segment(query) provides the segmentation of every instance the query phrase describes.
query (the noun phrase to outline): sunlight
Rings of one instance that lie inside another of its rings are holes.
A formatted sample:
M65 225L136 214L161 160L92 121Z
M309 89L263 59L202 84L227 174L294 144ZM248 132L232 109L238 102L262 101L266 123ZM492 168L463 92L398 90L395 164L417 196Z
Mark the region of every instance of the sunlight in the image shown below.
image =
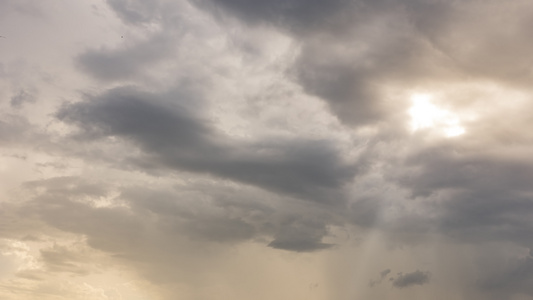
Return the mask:
M436 129L442 132L447 137L453 137L461 135L465 133L465 129L461 126L459 118L451 112L440 108L431 102L432 95L426 94L413 94L411 97L412 104L408 112L411 117L411 130L414 132L424 129Z

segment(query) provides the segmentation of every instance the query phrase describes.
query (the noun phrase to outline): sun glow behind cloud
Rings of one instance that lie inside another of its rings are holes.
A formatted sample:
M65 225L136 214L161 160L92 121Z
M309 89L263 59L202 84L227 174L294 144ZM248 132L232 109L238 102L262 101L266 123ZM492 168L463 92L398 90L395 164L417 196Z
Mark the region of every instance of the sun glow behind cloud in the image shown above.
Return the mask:
M436 129L441 132L447 137L453 137L461 135L465 133L465 129L461 125L459 117L455 114L449 111L442 109L431 102L432 96L428 94L413 94L411 97L412 104L408 112L411 118L411 128L413 132L425 129Z

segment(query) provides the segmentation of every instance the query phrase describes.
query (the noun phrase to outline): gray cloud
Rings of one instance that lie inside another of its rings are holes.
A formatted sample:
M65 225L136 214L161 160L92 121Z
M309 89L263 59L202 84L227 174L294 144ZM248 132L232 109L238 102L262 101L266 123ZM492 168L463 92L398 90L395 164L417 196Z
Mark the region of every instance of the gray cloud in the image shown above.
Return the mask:
M287 29L302 42L302 51L293 68L294 77L309 93L319 96L329 104L332 111L344 122L355 125L370 124L385 118L389 112L384 106L380 85L390 81L404 80L414 76L427 75L432 70L422 62L433 55L427 45L415 34L402 5L386 1L306 1L260 2L218 1L211 5L223 7L248 23L271 24L283 29ZM199 2L205 6L208 1Z
M264 195L272 204L267 206L258 191L242 189L234 191L212 186L198 187L188 186L186 191L174 190L154 190L139 186L122 188L97 181L90 182L76 177L61 177L38 181L29 182L24 186L38 194L34 199L6 211L22 215L28 220L39 220L54 228L87 236L89 245L100 250L122 256L127 260L135 259L137 255L142 255L142 260L151 260L150 256L145 257L142 251L148 251L147 255L154 251L150 246L146 249L130 250L129 246L151 240L154 229L165 241L158 241L165 252L178 246L173 244L171 236L180 236L180 240L186 237L194 243L207 244L234 244L256 239L260 241L275 238L267 245L273 248L299 252L310 252L330 248L334 244L322 243L322 239L330 233L325 226L338 223L326 214L301 202L282 198L282 203L271 196ZM75 263L56 261L60 256L66 259L71 255L58 256L47 250L42 253L47 264L57 272L66 272L83 273L85 269ZM111 187L122 190L117 198L111 199L110 206L98 207L98 199L108 197ZM213 199L205 203L206 197ZM68 213L71 209L76 213ZM6 214L6 221L10 220ZM31 232L19 236L31 234Z
M25 118L21 116L17 115L10 114L8 115L3 115L0 121L0 145L11 145L24 144L28 142L28 141L37 142L39 141L39 133L34 131L34 128L30 122Z
M268 24L289 32L301 43L301 54L293 67L295 78L308 93L321 97L342 121L351 125L368 125L391 119L394 110L389 106L393 100L383 93L386 86L395 85L416 88L436 82L453 82L462 76L516 83L531 81L531 74L524 66L529 65L527 53L531 52L532 44L525 38L531 6L517 0L504 6L509 15L498 22L490 22L492 15L502 8L495 3L487 5L472 1L462 1L459 5L446 1L432 1L418 0L398 2L390 1L289 1L264 3L260 1L229 1L194 1L212 12L212 7L222 7L222 11L235 15L246 23L260 25ZM510 31L501 31L499 24L505 24Z
M19 108L26 103L34 103L36 100L36 96L35 98L34 92L24 89L21 89L15 94L11 97L11 99L10 103L12 107Z
M409 226L413 230L422 232L423 228L431 228L464 242L506 240L528 248L532 246L528 238L532 233L533 228L527 220L533 211L530 198L531 186L527 180L533 175L533 166L528 157L507 147L495 153L494 148L501 149L499 143L491 143L490 150L461 148L453 142L449 144L442 144L438 147L419 150L405 158L402 168L395 167L389 170L389 177L411 192L413 196L425 203L421 206L426 208L426 216L414 215L402 222L419 225Z
M269 243L268 246L277 249L281 249L290 251L301 252L311 252L330 248L330 247L334 246L333 244L323 243L315 239L314 238L310 240L306 240L302 238L298 238L294 239L283 240L277 239Z
M108 5L111 7L124 22L136 25L152 22L157 16L159 5L158 1L150 1L150 2L131 0L107 0Z
M484 290L496 296L525 294L530 296L533 295L533 290L532 286L533 280L533 260L530 256L525 258L513 261L498 273L487 275L485 274L483 279L479 283L480 287Z
M15 27L36 26L35 17L54 21L28 31L30 37L1 39L10 57L0 64L1 83L0 152L0 236L8 246L16 240L28 244L44 269L40 271L25 270L13 275L16 279L43 282L55 276L75 277L101 272L91 259L96 252L120 268L132 269L162 291L161 298L173 299L188 289L195 290L181 298L202 299L213 290L234 291L221 285L245 287L238 276L226 276L228 251L248 251L239 262L246 266L261 260L255 254L287 256L282 250L313 253L306 257L328 258L327 271L308 275L323 288L323 298L365 298L385 292L385 280L398 289L430 283L431 273L418 270L392 277L390 268L382 271L361 289L343 287L333 276L353 277L353 269L343 275L337 259L353 260L352 253L367 254L358 274L375 274L398 259L413 271L418 260L438 275L439 280L419 291L422 298L445 287L471 299L503 299L533 295L531 257L533 250L532 162L531 73L533 43L529 37L533 8L529 1L364 0L260 1L222 0L161 1L109 0L105 2L119 19L108 18L107 10L99 8L98 23L85 12L76 12L84 22L125 34L118 45L88 29L74 38L51 28L61 14L48 6L8 0L0 3L0 24ZM453 138L440 137L438 126L409 133L409 99L415 91L433 94L436 105L457 114L466 134ZM58 37L58 51L27 51L31 44ZM74 60L76 69L58 66L51 56ZM1 257L0 265L27 259L20 253L9 258ZM78 102L66 103L56 110L63 99L74 99L81 89L87 94ZM26 79L29 73L51 70L48 78ZM390 296L405 299L409 292L392 289ZM76 238L79 248L55 242ZM226 281L222 284L208 275L220 271ZM29 58L20 57L16 47L34 54ZM1 281L0 298L12 282ZM71 9L87 10L90 5L75 3ZM61 45L78 45L68 51ZM83 75L97 79L96 86Z
M268 244L269 247L299 252L310 252L329 248L335 246L332 244L324 243L321 241L323 237L327 235L326 223L322 220L313 220L308 218L292 216L281 220L279 230L276 234L274 240Z
M34 2L25 0L21 1L10 0L2 1L0 5L1 10L0 15L3 15L3 13L8 12L12 9L18 13L22 15L26 15L34 17L42 17L43 14L41 5Z
M528 248L532 247L533 245L527 237L531 235L533 231L533 227L528 221L533 210L530 197L525 197L515 193L487 191L483 192L459 194L452 198L442 205L440 212L441 214L439 226L442 231L449 235L464 241L490 241L501 240L510 241Z
M390 269L386 269L380 272L380 277L381 279L385 278L389 273L390 275L391 270Z
M84 253L80 251L76 251L63 246L54 245L53 247L46 249L40 250L40 255L43 261L46 265L49 270L53 272L65 272L72 273L78 275L88 275L90 272L87 266L84 266L82 262L87 261L90 257L89 253Z
M373 287L381 283L391 272L391 270L390 269L386 269L380 272L380 277L376 280L372 280L369 282L369 286L372 287ZM390 281L394 280L392 279L394 278L390 278Z
M441 145L437 148L423 149L406 158L402 174L398 178L403 185L410 187L415 195L424 195L431 191L446 189L493 190L503 186L513 191L530 191L530 186L526 179L533 174L533 163L519 153L490 153L484 154L482 149L468 150L457 150L458 145L451 144L447 145ZM500 147L499 143L490 145L492 147Z
M219 133L199 116L185 107L176 103L173 97L181 95L156 95L145 93L129 88L111 90L94 100L64 106L57 115L60 120L77 125L81 129L76 138L86 140L114 136L122 138L139 146L145 154L138 157L130 157L138 166L147 165L160 169L182 169L197 172L209 173L214 175L313 200L329 203L343 202L339 189L356 175L358 167L343 162L335 148L327 141L298 139L289 141L277 140L248 143L235 141Z
M268 245L274 248L298 252L310 252L328 248L333 245L320 242L321 238L328 234L324 224L327 220L314 209L297 201L287 203L287 199L277 199L253 189L241 188L233 190L223 186L195 186L190 184L183 188L169 189L160 188L156 190L140 186L122 186L116 183L105 184L100 181L90 181L77 177L62 177L26 183L27 188L36 196L23 203L17 204L17 209L6 210L35 223L34 232L43 232L43 228L51 227L61 231L83 235L91 248L110 254L113 260L136 268L144 278L154 283L185 282L204 281L201 270L209 270L223 245L232 245L253 240L262 241L273 236L276 240ZM50 273L66 273L76 275L85 275L98 271L89 248L83 248L84 243L77 243L70 247L56 245L40 250L40 258ZM110 198L107 206L98 206L98 198ZM111 191L118 188L120 193L110 199ZM39 276L34 271L26 276Z
M134 208L149 212L158 216L161 228L170 233L175 232L180 232L195 240L208 242L227 243L236 243L254 239L268 239L275 238L267 245L273 248L299 252L310 252L330 248L332 244L323 243L322 239L330 234L326 225L339 223L319 210L318 212L307 205L295 203L289 199L283 199L283 202L275 205L266 205L259 200L251 199L259 197L257 191L249 195L245 193L238 197L232 192L204 187L210 192L189 194L190 202L206 193L215 199L206 206L191 207L191 203L183 200L183 196L178 193L163 193L137 188L123 192L125 198L129 199ZM204 211L200 215L197 210ZM275 201L269 197L271 203Z
M303 32L322 28L336 22L336 18L342 17L341 11L350 5L349 1L338 0L328 1L315 0L311 1L296 0L284 1L278 0L265 2L259 1L224 0L220 1L203 0L193 0L192 2L201 7L216 13L221 9L235 14L247 22L258 24L273 24L297 32Z
M400 273L398 276L392 283L394 287L399 288L404 288L416 285L423 285L430 282L430 273L428 272L423 272L418 270L410 273L404 273L406 274Z

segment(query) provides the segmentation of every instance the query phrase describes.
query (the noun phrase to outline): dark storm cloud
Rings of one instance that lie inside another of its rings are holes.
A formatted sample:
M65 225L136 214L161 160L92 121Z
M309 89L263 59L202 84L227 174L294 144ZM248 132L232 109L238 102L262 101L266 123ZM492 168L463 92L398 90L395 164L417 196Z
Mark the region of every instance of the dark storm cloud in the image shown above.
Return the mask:
M267 245L273 248L299 252L310 252L329 248L335 245L332 244L323 243L322 238L327 235L326 223L322 220L318 219L314 220L299 216L293 216L281 220L279 231L275 236L275 239Z
M144 155L129 158L140 166L144 165L159 169L179 169L212 174L220 177L254 185L270 190L285 193L312 200L329 203L338 203L344 200L340 188L357 174L357 166L343 162L338 152L330 141L298 139L289 140L275 139L251 143L234 140L216 131L213 126L194 112L176 103L182 99L173 99L176 95L156 95L142 92L129 88L122 88L107 92L98 98L64 106L57 115L60 120L77 125L80 129L78 139L90 139L116 136L138 145Z
M398 276L392 283L394 287L399 288L404 288L417 285L423 285L430 282L430 273L428 272L423 272L418 270L411 273L404 273L406 274L400 273Z

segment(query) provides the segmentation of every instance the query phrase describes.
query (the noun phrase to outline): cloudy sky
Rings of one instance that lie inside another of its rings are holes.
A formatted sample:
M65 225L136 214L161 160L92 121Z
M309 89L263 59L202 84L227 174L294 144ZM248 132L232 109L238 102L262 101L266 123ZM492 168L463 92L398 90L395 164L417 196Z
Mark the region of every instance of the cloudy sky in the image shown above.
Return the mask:
M529 0L157 0L1 0L0 5L0 288L1 300L245 300L298 299L319 300L420 299L516 300L533 298L533 38L533 2Z

